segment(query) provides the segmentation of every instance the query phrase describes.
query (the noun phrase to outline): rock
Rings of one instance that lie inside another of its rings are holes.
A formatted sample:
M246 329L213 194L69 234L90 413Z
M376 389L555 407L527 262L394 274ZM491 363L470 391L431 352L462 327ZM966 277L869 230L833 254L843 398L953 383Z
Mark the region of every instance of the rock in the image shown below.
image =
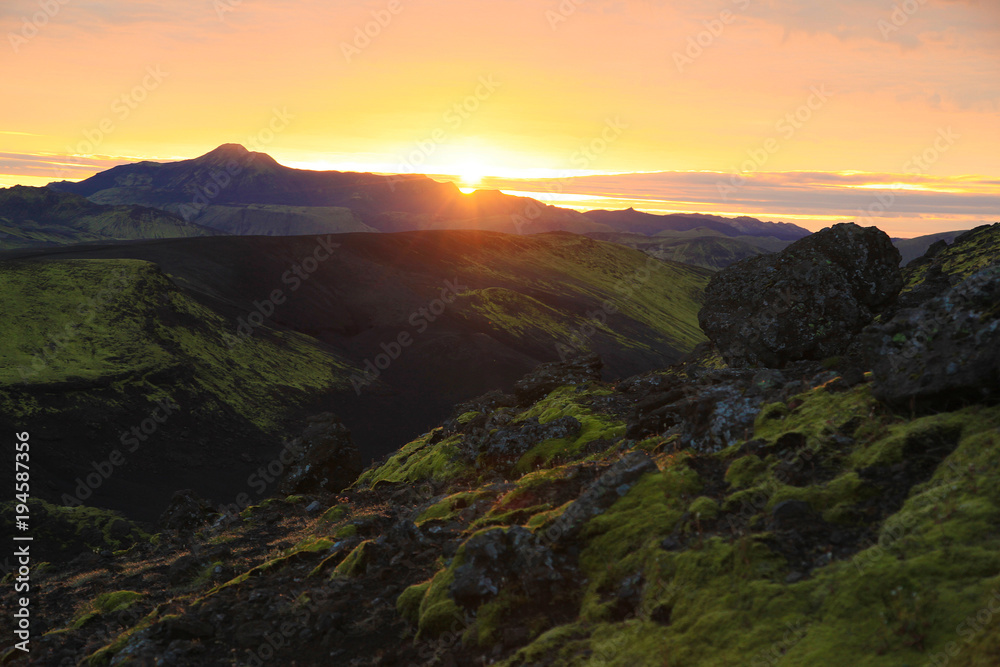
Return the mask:
M537 444L550 439L575 437L580 432L582 425L575 417L564 416L543 424L535 417L516 423L508 427L497 428L495 432L488 433L478 447L478 452L494 457L518 457Z
M454 582L450 585L449 592L458 604L470 610L475 609L498 594L500 589L511 583L518 585L533 596L544 596L546 591L555 583L563 580L564 576L556 567L556 558L551 549L540 542L530 530L520 526L513 526L508 529L498 528L474 534L462 547L463 564L456 568Z
M900 255L886 234L874 227L864 228L851 223L836 225L799 240L780 252L746 259L714 275L706 291L705 304L699 314L699 324L730 365L777 367L802 359L818 360L842 354L855 334L896 297L903 284L899 267Z
M558 362L551 362L540 365L523 378L515 383L514 390L519 405L527 407L557 388L568 385L579 385L600 380L603 361L595 354L589 354Z
M769 369L756 372L728 369L702 372L696 380L690 380L669 391L651 394L637 401L627 421L626 436L631 439L641 439L652 435L677 433L681 435L680 445L706 452L717 451L746 438L751 434L754 421L765 399L781 391L785 383L781 372Z
M203 566L199 559L192 555L186 554L176 559L168 568L167 576L170 584L175 586L184 583L198 573Z
M566 544L574 539L583 525L591 518L604 512L621 497L645 474L658 471L658 468L645 452L633 450L614 463L575 500L566 509L540 536L548 544Z
M815 527L817 523L822 523L822 519L811 507L808 503L800 500L788 500L778 503L773 509L771 515L771 527L775 530L784 530L807 531Z
M875 397L896 408L942 411L971 402L995 402L1000 399L1000 262L984 269L947 291L915 308L900 311L888 322L870 327L863 336L873 370L873 393Z
M296 458L279 484L278 491L282 494L297 494L323 492L336 493L353 483L363 470L361 453L351 439L350 432L334 414L324 413L309 418L303 434L286 445Z
M159 518L158 523L162 529L186 532L194 531L209 521L215 512L212 506L209 502L198 495L195 491L189 489L175 492L167 508Z

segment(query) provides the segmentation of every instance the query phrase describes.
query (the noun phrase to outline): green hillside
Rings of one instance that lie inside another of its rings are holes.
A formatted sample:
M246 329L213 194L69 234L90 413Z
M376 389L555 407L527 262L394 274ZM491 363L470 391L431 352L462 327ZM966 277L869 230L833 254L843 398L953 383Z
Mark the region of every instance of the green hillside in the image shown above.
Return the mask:
M211 230L189 223L167 212L141 206L105 206L93 203L78 195L56 192L47 188L15 186L0 190L0 249L8 249L99 241L194 237L212 235Z

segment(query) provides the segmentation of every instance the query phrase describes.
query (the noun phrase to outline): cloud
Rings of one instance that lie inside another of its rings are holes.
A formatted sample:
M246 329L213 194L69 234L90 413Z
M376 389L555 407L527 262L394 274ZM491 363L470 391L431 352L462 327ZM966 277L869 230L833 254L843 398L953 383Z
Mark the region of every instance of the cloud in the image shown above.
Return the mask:
M923 216L973 216L985 219L996 218L1000 209L1000 180L976 177L938 177L884 173L812 172L765 172L737 175L714 172L670 172L579 177L560 180L508 181L493 178L488 182L491 186L538 192L554 191L619 199L634 199L673 203L678 210L701 210L712 207L750 212L767 211L775 214L856 217L860 214L884 213L881 208L894 215Z

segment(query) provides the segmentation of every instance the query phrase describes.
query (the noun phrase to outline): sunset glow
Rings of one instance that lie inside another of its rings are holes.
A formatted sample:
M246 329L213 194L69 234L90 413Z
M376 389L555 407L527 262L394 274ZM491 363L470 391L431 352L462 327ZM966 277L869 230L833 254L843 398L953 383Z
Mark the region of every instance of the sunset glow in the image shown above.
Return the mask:
M32 0L12 0L0 8L0 22L8 42L0 55L6 104L0 119L0 186L82 178L124 161L194 157L222 143L236 142L301 168L450 175L465 190L489 184L489 177L528 179L645 172L746 174L755 178L777 173L824 173L834 180L849 172L880 173L885 179L852 185L849 189L941 194L966 201L960 213L946 206L886 212L885 223L908 235L993 220L1000 177L1000 5L990 2L927 0L904 25L884 28L893 6L861 0L819 4L797 0L764 3L718 0L703 3L476 1L403 4L385 26L370 27L381 5L358 2L145 2L67 3L29 39L21 38L22 20L39 9ZM622 179L621 198L673 202L674 209L761 211L705 192L694 199L644 179ZM775 214L827 220L825 188L812 182L813 203L798 211L770 205ZM716 36L705 31L725 11L732 18Z

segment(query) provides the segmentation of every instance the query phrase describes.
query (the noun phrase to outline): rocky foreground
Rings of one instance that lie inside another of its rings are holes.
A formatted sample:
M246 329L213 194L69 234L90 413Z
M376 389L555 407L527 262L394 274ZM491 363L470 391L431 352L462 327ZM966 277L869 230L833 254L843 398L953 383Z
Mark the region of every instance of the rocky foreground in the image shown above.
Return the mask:
M356 462L348 433L331 414L315 418L294 445L300 456L282 480L283 495L255 506L222 508L180 491L153 536L113 514L37 505L62 541L57 561L34 570L32 653L6 652L4 664L179 665L996 665L1000 658L1000 225L978 228L899 271L897 252L878 230L840 225L796 242L780 253L748 259L714 276L700 318L712 344L703 345L683 364L609 384L600 382L601 360L591 355L542 366L516 384L513 395L495 391L456 407L451 418L351 481ZM13 607L7 579L3 607Z

